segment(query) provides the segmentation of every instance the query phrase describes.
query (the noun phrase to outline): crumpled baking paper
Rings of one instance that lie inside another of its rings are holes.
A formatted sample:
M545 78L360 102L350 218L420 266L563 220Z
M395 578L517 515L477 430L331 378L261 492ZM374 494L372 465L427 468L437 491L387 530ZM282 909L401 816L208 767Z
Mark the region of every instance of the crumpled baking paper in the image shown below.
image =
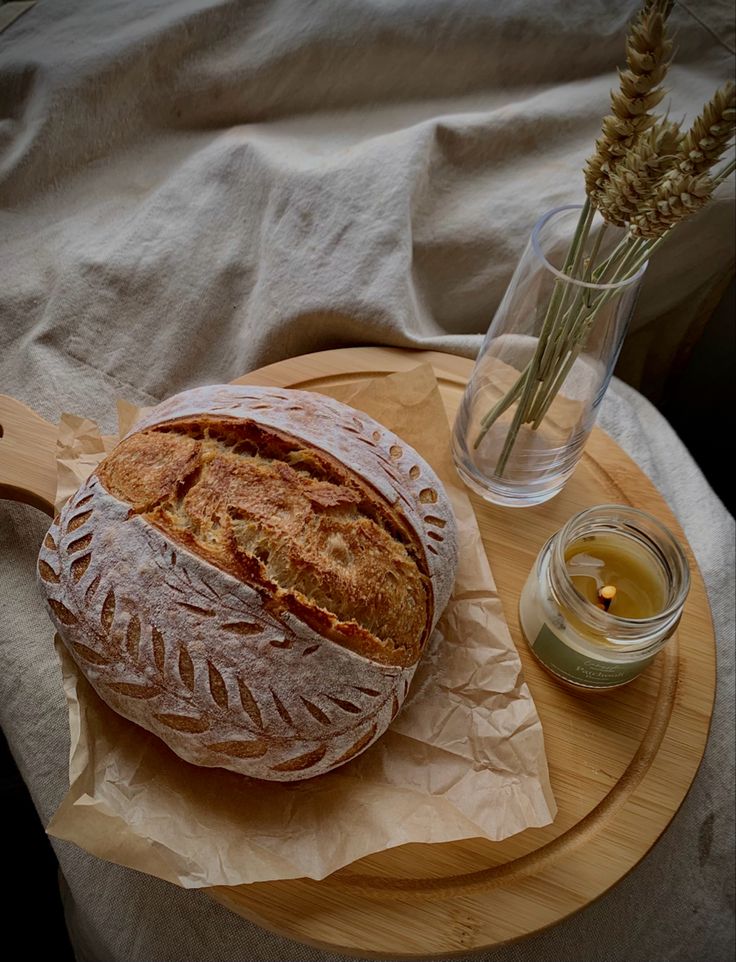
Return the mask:
M416 448L435 469L450 496L459 526L460 562L454 595L429 643L404 706L386 734L365 753L332 773L296 784L266 783L223 770L192 766L175 756L159 739L113 712L95 694L57 638L71 731L70 789L48 827L49 834L72 841L98 856L187 887L230 885L299 877L322 878L361 857L407 843L435 843L474 837L498 840L553 820L556 808L550 786L541 725L508 630L472 507L451 463L447 417L431 366L424 366L354 386L337 385L324 391L371 415ZM106 451L101 438L94 447L89 422L65 418L59 480L80 483ZM136 412L127 405L120 420L124 429L134 423Z
M96 466L130 429L151 408L139 408L124 400L117 400L118 436L101 435L95 421L72 414L63 413L60 419L56 447L57 483L55 502L55 508L57 512L89 476Z

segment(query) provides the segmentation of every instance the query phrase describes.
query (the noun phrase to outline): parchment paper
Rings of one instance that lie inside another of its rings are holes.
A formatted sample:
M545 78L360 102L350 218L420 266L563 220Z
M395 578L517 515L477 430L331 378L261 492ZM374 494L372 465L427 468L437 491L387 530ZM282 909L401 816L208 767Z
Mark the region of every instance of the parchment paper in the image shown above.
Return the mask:
M335 386L327 392L370 414L415 447L434 466L452 501L460 531L460 564L454 595L430 641L402 711L382 739L361 756L332 773L293 785L257 781L223 770L197 768L177 758L157 738L115 714L94 693L58 640L71 732L70 789L47 829L51 835L73 841L96 855L191 888L299 877L321 878L360 857L409 842L441 842L479 836L499 840L530 827L549 824L556 810L549 782L541 725L504 618L473 511L451 463L448 423L433 371L427 365L358 386ZM73 423L66 418L62 460L71 461ZM91 464L89 442L75 464L78 478ZM85 438L91 437L88 424L79 424Z
M100 435L98 426L93 420L66 413L61 414L58 431L56 448L57 482L55 507L58 512L69 498L87 478L96 466L141 417L151 408L139 408L124 400L117 400L118 436Z

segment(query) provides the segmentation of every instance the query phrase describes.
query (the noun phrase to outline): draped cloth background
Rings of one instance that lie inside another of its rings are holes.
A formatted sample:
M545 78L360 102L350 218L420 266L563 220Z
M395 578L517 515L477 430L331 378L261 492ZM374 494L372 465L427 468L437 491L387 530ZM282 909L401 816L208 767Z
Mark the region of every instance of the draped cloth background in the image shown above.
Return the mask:
M581 200L581 168L600 126L634 4L568 0L334 0L174 0L42 0L0 36L0 391L15 395L54 421L62 409L87 414L113 430L115 396L146 405L193 384L228 380L257 366L306 351L361 343L428 347L473 355L535 221L549 207ZM733 522L663 419L632 389L615 381L602 409L601 423L655 479L684 526L706 577L719 633L719 695L707 757L687 801L653 852L611 893L575 918L532 940L491 953L488 959L721 959L733 951ZM326 955L267 934L211 903L210 899L96 860L56 840L71 933L80 959L326 959ZM46 521L30 509L1 503L0 508L0 721L45 825L65 790L68 733L50 628L34 585L33 567ZM676 233L649 271L623 358L626 376L653 395L733 264L733 186L727 185L713 205ZM733 73L734 31L729 1L674 6L678 59L670 79L672 116L691 119L718 83Z

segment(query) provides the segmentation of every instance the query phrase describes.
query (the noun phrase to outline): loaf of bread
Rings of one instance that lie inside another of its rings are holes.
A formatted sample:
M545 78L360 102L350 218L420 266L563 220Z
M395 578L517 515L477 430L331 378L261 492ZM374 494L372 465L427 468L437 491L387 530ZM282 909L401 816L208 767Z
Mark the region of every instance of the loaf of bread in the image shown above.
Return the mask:
M221 767L262 779L295 780L322 774L358 755L380 737L400 709L425 644L450 596L457 562L457 536L451 508L435 473L415 451L371 418L329 398L302 391L225 385L189 390L159 405L127 435L65 506L45 537L38 561L39 579L58 632L79 667L103 700L119 713L160 737L177 755L197 765Z

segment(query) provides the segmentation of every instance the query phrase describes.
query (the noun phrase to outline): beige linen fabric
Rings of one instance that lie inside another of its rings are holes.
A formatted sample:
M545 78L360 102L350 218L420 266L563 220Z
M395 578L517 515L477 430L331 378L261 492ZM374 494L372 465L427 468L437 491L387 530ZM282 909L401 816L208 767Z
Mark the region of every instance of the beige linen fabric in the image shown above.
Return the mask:
M429 347L473 355L537 217L549 207L581 200L581 166L597 132L634 4L575 0L260 0L42 0L0 36L0 388L55 420L63 409L93 417L111 432L116 396L145 406L194 384L228 380L254 367L306 351L360 343ZM535 939L485 955L489 959L727 959L733 951L733 523L663 419L633 391L616 382L604 404L601 421L661 487L689 536L710 588L720 643L719 696L707 758L684 806L657 847L629 877L586 912ZM320 959L330 957L263 932L195 894L105 863L58 842L69 923L80 960ZM59 671L32 569L46 521L29 508L0 504L0 721L45 824L65 791L68 740ZM701 300L732 264L733 186L727 185L714 204L681 230L650 271L636 314L634 337L671 357L698 314ZM673 115L692 117L717 84L733 73L732 4L711 0L674 6L678 53L670 84Z

